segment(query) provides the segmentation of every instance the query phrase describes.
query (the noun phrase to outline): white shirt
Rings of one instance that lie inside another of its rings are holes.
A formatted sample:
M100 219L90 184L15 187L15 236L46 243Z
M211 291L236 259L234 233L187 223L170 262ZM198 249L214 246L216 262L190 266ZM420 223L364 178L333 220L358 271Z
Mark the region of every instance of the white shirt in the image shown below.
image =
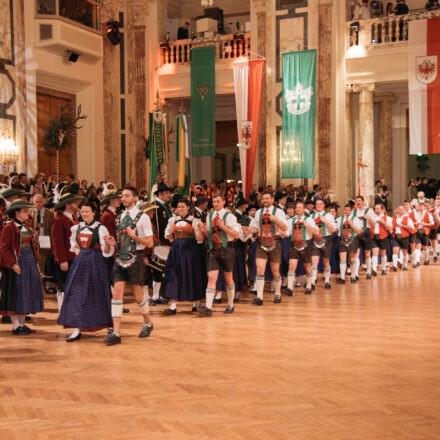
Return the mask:
M358 217L352 218L352 215L348 216L348 217L344 215L345 216L339 217L336 221L338 235L341 236L341 225L342 225L351 218L353 224L356 228L363 229L363 223Z
M187 221L183 220L181 216L172 216L168 221L167 228L166 226L165 233L165 237L172 236L173 234L173 228L175 225L180 226L185 226L188 224ZM192 226L194 230L196 236L197 238L199 225L201 222L201 220L196 218L192 216L188 216L185 220L192 221ZM198 244L199 243L203 242L203 237L202 240L197 240Z
M376 215L376 220L375 218L376 224L375 222L374 233L375 235L379 235L380 233L380 225L379 220L383 220L385 215L386 215L385 220L386 224L390 226L393 226L393 218L385 214L383 215L380 216L380 217Z
M315 223L315 221L310 217L305 216L297 217L299 216L294 216L293 218L289 220L287 224L288 228L287 232L287 236L292 236L293 232L293 227L295 223L301 222L314 228L314 232L315 234L319 232L319 230ZM312 235L310 231L309 233L309 229L306 229L306 240L310 240L312 237Z
M250 224L250 228L254 228L254 227L258 229L260 235L261 235L260 224L260 220L262 215L267 212L271 215L272 215L274 208L275 207L271 206L267 208L262 208L257 211L254 218L251 222ZM286 215L282 209L278 208L277 207L275 214L275 216L287 226L288 226L287 222L287 218ZM275 235L282 235L282 231L279 229L277 225L275 225Z
M353 219L357 217L360 221L362 224L361 230L362 229L364 230L367 229L371 226L370 225L368 221L363 219L364 216L373 220L376 220L376 216L373 210L370 208L365 207L364 209L354 208L352 212L351 216ZM365 229L364 227L365 224Z
M419 228L417 229L422 229L425 227L420 224L423 223L424 223L424 219L426 214L428 214L428 223L433 224L434 222L432 215L425 210L424 209L421 213L417 211L414 211L414 216L416 223L418 223L417 227Z
M137 236L140 238L147 238L154 235L153 234L150 218L146 213L142 213L136 225L137 231ZM138 207L135 206L129 210L125 210L121 215L120 222L122 222L125 216L129 215L133 221L134 221L138 213L141 212ZM138 242L136 244L136 250L142 250L146 247Z
M310 217L314 220L316 225L316 219L317 219L321 217L325 217L325 220L331 224L335 229L336 227L336 223L334 218L332 214L325 211L317 212L319 211L313 211ZM327 223L326 225L322 219L322 222L325 226L325 234L323 234L324 238L329 236L333 234L332 233L329 229L327 225Z
M93 233L93 229L98 228L99 239L102 253L104 257L109 257L113 255L114 251L114 247L112 246L109 247L109 252L104 252L105 246L104 236L109 235L107 228L103 225L96 221L90 224L90 228L84 229L80 232L83 234L92 235ZM73 252L75 246L81 248L78 243L76 239L77 231L79 227L83 228L87 226L85 222L80 222L79 224L71 227L71 234L70 241L71 247L70 251Z
M395 234L402 234L402 228L400 227L404 218L406 217L407 219L407 224L406 226L410 227L412 229L414 228L414 224L412 220L409 216L405 214L400 217L398 216L394 217L396 218L396 225ZM403 229L407 232L409 232L409 230L407 229Z
M228 213L225 220L225 226L242 235L242 226L238 223L236 218L234 214L230 212L223 208L219 211L212 211L212 222L215 218L217 216L223 220L226 213ZM211 215L210 212L207 216L206 224L209 231L209 219ZM227 241L234 241L234 238L227 234Z

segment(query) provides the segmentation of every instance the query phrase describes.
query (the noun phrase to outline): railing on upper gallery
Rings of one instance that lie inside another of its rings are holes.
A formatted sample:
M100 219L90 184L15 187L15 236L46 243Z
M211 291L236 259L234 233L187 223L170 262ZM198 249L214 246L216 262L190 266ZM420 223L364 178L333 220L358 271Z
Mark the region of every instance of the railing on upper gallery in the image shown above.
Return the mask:
M213 37L180 40L161 43L160 47L162 58L161 65L185 65L189 63L191 58L191 49L199 47L210 46L215 46L216 56L216 62L226 62L238 58L247 54L250 49L250 33L239 34L221 35Z
M415 20L430 18L440 16L440 10L429 11L421 10L416 10L404 15L391 16L365 20L357 20L347 23L347 40L348 47L361 45L366 46L371 46L384 47L391 44L405 43L408 39L408 22Z

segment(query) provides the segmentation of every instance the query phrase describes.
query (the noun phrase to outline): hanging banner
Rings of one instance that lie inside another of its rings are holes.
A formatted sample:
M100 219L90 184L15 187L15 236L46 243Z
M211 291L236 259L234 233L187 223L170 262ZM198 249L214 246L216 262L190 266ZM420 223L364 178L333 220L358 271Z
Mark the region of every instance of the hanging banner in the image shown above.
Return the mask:
M237 124L238 136L239 142L242 183L245 199L249 198L253 178L258 139L259 117L260 111L264 69L264 60L238 61L233 63Z
M153 140L153 147L155 151L156 155L156 165L160 165L160 164L164 163L165 158L164 157L164 120L163 113L159 111L153 113L153 128L152 132Z
M191 144L192 156L215 156L215 71L215 46L206 47L196 48L191 50Z
M440 17L422 20L408 21L408 70L410 145L410 154L440 154L440 76L439 72L440 52Z
M154 146L153 113L149 113L149 133L148 146L149 168L148 191L148 197L150 201L152 194L152 189L156 182L157 173L156 156L156 150Z
M177 115L176 124L177 128L176 139L176 161L178 164L178 193L182 195L190 196L190 186L191 182L190 171L189 138L189 130L187 117L184 113Z
M316 109L316 50L301 51L284 53L282 58L283 64L282 115L282 143L281 152L282 178L315 178L315 131Z

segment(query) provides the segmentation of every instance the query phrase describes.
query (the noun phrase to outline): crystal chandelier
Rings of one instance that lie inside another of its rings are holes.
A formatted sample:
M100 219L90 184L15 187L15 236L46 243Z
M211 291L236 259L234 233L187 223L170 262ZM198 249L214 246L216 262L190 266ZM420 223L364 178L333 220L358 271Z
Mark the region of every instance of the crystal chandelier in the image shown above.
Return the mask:
M201 3L202 7L206 8L208 7L212 7L213 5L213 0L201 0Z

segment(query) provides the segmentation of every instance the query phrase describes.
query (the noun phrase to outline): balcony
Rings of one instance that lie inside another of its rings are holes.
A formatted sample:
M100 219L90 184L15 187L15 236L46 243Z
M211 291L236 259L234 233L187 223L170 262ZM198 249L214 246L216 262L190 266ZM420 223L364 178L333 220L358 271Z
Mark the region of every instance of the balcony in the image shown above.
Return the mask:
M247 56L250 49L250 33L241 34L219 35L214 37L171 41L160 44L161 59L161 66L171 65L176 66L185 66L189 65L191 57L191 49L206 46L215 46L216 52L216 63L227 63L243 56Z

